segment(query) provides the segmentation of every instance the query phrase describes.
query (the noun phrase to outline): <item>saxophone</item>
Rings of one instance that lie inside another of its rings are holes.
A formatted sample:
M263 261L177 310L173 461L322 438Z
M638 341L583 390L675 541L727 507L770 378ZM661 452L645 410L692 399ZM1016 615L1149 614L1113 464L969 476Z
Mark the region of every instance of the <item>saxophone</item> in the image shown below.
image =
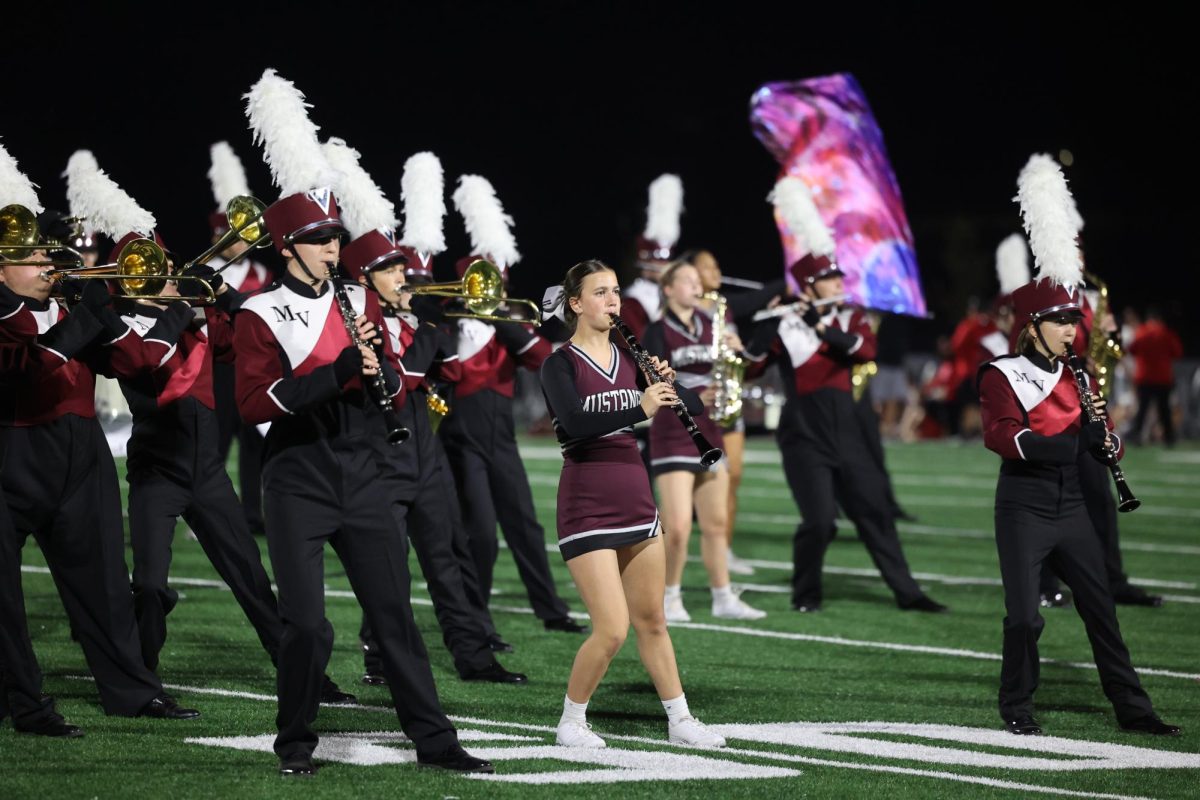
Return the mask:
M713 419L723 427L729 426L742 415L742 388L746 366L743 358L726 344L726 325L727 299L717 292L708 292L703 297L715 303L712 324L713 337L712 344L712 357L713 365L712 380L715 390Z
M1102 398L1108 399L1112 391L1115 375L1116 364L1124 356L1121 346L1112 333L1101 329L1103 322L1109 311L1108 290L1106 283L1091 273L1085 271L1084 278L1095 286L1099 296L1094 313L1092 328L1089 339L1088 357L1094 366L1096 390Z

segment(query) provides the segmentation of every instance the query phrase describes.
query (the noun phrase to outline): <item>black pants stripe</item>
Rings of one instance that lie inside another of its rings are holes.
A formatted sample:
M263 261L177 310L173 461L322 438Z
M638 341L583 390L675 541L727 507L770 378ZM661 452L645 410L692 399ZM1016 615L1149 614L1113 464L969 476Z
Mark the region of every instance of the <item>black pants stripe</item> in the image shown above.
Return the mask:
M279 484L297 486L298 479L315 465L298 465L300 470L287 474L293 455L278 456L266 466L264 492L269 550L278 589L283 632L280 644L277 687L279 702L275 751L282 759L312 753L318 740L311 726L317 715L324 673L331 653L334 631L324 615L324 544L330 543L338 555L378 643L396 710L403 730L414 743L419 757L434 755L457 741L456 732L441 708L425 648L411 611L406 536L396 531L391 511L379 498L377 466L366 443L326 455L336 460L318 471L328 480L323 486L310 479L312 491L305 493L273 489L273 471L280 470Z
M130 477L129 512L134 565L133 578L134 600L144 664L155 670L167 635L166 619L179 597L168 585L174 529L179 515L186 520L221 579L229 586L271 660L275 663L282 629L276 601L257 546L251 534L228 475L221 469L187 486L153 473Z
M158 679L142 662L124 553L124 536L116 469L98 420L69 415L46 425L19 428L0 428L0 478L12 520L12 530L4 531L0 545L0 663L4 666L6 687L13 717L33 720L50 709L41 698L42 678L29 637L20 579L20 555L26 536L31 532L41 548L95 681L105 713L133 717L163 690Z
M995 513L996 539L1005 597L1005 610L999 709L1005 721L1033 712L1033 695L1038 686L1040 671L1038 641L1045 623L1039 612L1039 584L1043 564L1048 562L1074 592L1074 604L1085 626L1104 691L1122 723L1153 713L1152 705L1135 672L1120 631L1100 545L1083 502L1080 498L1047 499L1030 479L1001 476Z

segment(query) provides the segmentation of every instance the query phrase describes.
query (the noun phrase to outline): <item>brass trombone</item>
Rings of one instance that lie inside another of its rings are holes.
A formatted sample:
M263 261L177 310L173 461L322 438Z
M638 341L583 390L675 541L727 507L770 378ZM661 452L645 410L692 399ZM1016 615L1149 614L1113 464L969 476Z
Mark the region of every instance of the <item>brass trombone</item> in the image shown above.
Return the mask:
M251 195L240 195L231 199L226 208L226 214L230 229L207 250L184 265L184 270L193 266L205 264L218 254L230 246L235 240L240 239L247 244L247 248L214 271L219 273L243 258L253 250L267 246L270 242L270 237L261 219L267 206Z
M503 277L498 267L484 259L477 259L470 264L460 280L440 283L410 284L401 287L402 291L410 292L415 295L427 295L462 299L468 309L468 313L447 313L445 317L473 319L496 322L511 322L541 324L541 315L539 306L531 300L508 298L504 295ZM515 318L496 314L497 309L506 304L526 305L532 311L533 319Z
M42 243L40 231L36 217L30 209L18 204L11 204L0 209L0 257L5 265L18 266L34 266L55 268L62 267L82 267L84 257L78 251L56 242ZM38 251L62 251L72 254L72 258L31 261L27 257Z
M210 283L197 276L172 275L168 257L164 249L151 239L138 238L131 241L123 247L115 263L86 267L78 267L65 269L53 268L42 273L43 279L53 282L64 279L83 280L111 280L119 283L126 299L172 302L178 300L208 304L215 303L216 295ZM169 295L163 293L167 282L180 280L197 281L203 289L203 294L191 295ZM43 265L51 262L30 262Z

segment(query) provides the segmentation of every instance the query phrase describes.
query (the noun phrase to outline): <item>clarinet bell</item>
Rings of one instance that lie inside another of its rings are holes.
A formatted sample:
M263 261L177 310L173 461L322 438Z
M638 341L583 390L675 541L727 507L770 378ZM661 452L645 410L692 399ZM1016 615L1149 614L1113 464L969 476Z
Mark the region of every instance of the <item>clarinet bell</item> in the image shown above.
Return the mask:
M398 425L389 429L386 436L386 440L389 444L394 445L401 444L407 441L411 435L411 431L405 427Z
M706 451L701 455L700 462L702 466L709 467L720 461L724 455L722 450L718 448L712 447Z

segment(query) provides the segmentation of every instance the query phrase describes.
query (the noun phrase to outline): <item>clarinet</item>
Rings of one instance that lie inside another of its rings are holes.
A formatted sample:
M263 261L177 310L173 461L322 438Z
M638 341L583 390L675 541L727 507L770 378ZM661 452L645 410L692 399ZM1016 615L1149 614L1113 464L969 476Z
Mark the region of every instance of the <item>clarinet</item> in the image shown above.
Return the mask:
M385 363L385 356L380 345L371 342L370 347L376 354L380 367L368 381L367 376L362 376L368 394L382 414L387 431L386 438L387 442L393 445L405 442L410 437L410 431L401 424L390 398L381 366ZM330 277L334 293L346 329L353 344L358 347L368 344L360 337L356 321L357 315L342 280L335 277Z
M706 467L711 466L719 461L723 455L722 450L712 446L705 437L681 400L677 400L672 409L686 429L700 453L700 463ZM625 340L635 361L645 376L649 384L663 382L664 378L660 375L651 362L651 357L624 322L615 314L610 314L612 325Z
M1103 421L1093 408L1093 395L1089 385L1089 379L1082 361L1071 346L1067 344L1066 361L1073 374L1080 397L1083 414L1088 423ZM1127 482L1123 471L1118 462L1116 449L1107 443L1104 447L1104 462L1111 472L1118 492L1118 511L1129 512L1135 510L1141 505L1141 501L1135 497Z

